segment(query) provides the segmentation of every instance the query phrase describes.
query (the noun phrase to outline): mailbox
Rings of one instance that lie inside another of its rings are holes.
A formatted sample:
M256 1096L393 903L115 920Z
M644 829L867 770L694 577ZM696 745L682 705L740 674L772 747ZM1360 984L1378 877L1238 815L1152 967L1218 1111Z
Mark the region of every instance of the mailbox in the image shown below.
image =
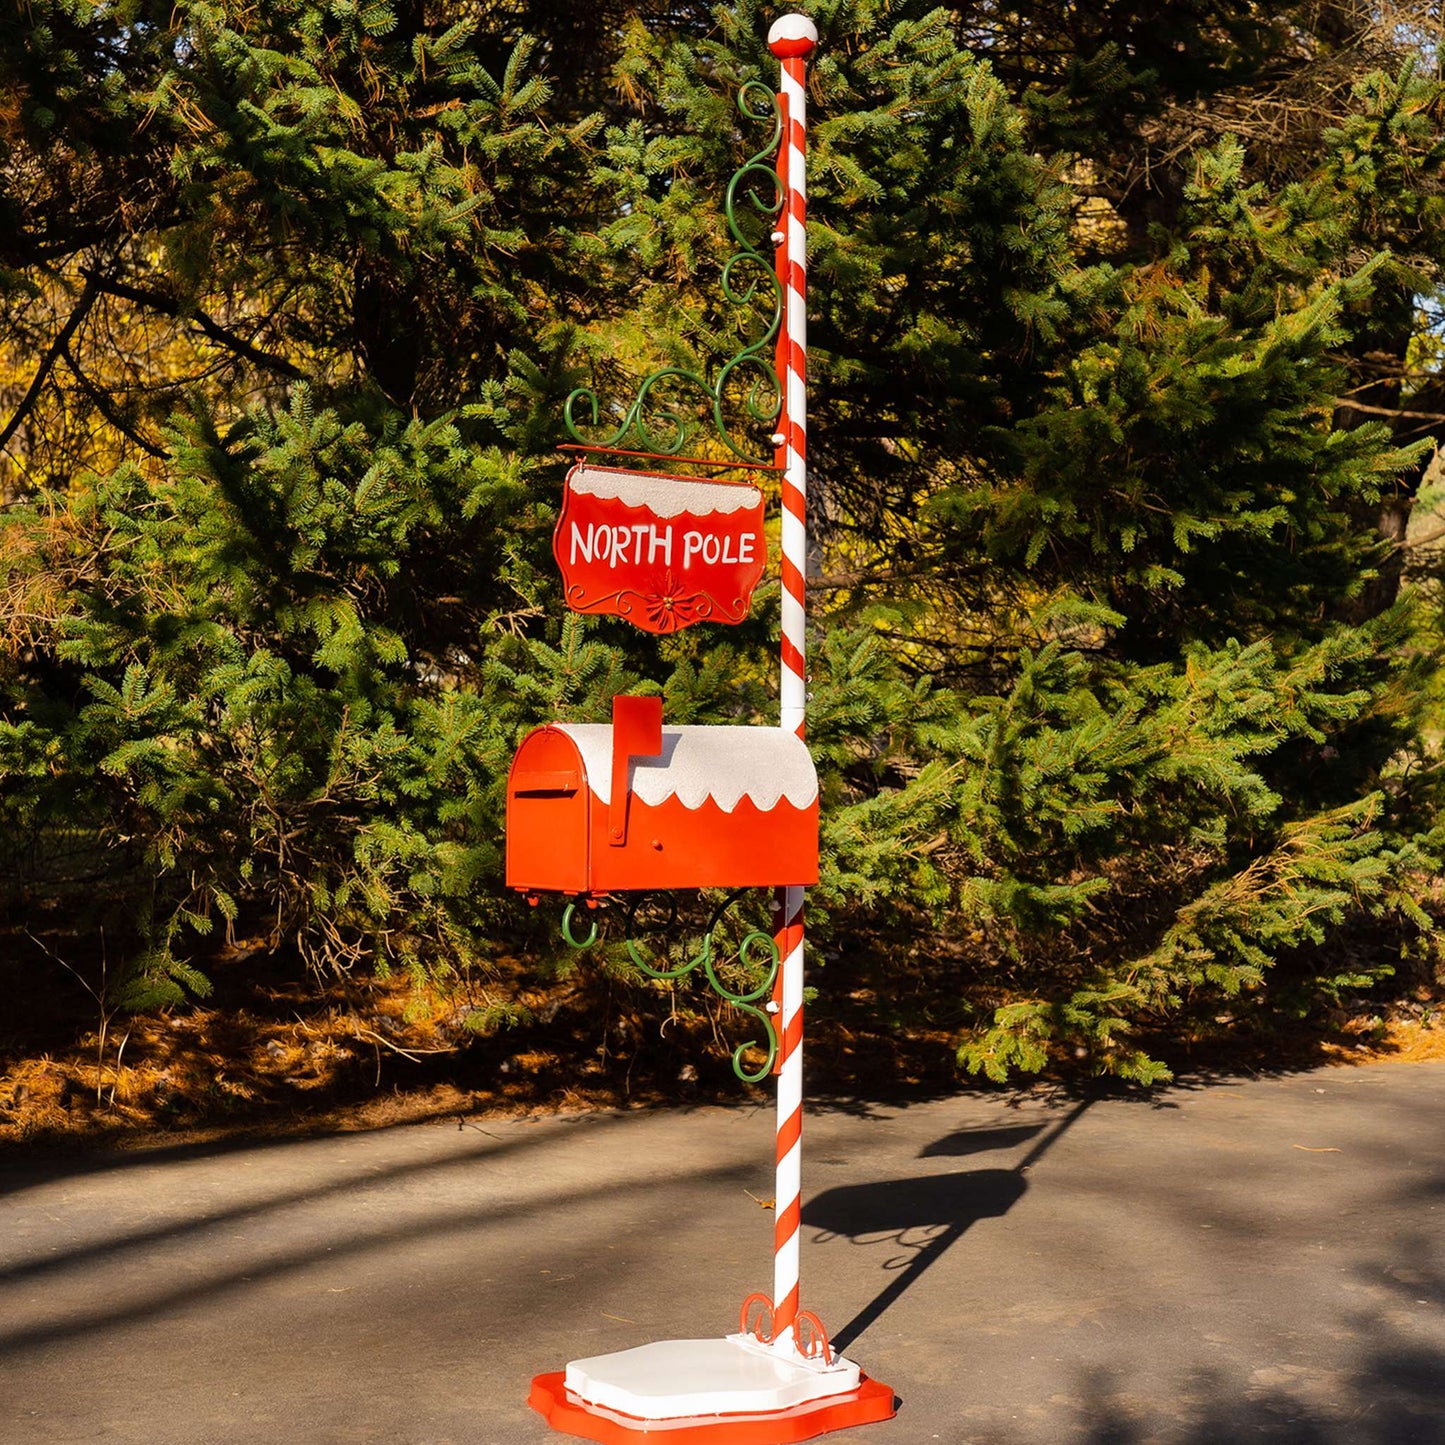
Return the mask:
M812 884L818 877L818 785L812 759L803 741L779 727L664 726L659 698L618 697L611 724L548 724L528 734L517 751L509 776L506 815L506 885L532 895L547 892L590 895L636 890L764 887Z

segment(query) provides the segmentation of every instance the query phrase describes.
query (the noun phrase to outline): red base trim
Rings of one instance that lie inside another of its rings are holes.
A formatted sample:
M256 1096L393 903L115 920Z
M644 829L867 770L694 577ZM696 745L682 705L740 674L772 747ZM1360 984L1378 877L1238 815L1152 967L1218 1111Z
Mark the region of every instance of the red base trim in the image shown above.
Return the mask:
M886 1420L896 1415L897 1407L892 1389L863 1375L857 1390L776 1412L651 1420L638 1419L583 1402L565 1388L565 1371L535 1376L527 1402L557 1431L607 1445L635 1445L640 1439L647 1445L792 1445L829 1432Z

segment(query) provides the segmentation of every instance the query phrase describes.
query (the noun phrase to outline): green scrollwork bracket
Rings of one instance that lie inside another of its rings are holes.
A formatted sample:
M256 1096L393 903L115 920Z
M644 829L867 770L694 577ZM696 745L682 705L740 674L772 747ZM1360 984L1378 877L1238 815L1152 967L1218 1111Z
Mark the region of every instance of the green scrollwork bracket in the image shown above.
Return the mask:
M596 943L599 932L598 922L595 916L590 919L590 930L586 938L580 940L575 937L571 926L577 906L576 901L568 902L564 910L561 922L561 932L564 940L572 949L581 950L589 948Z
M757 456L735 437L726 415L727 400L741 386L747 387L742 409L748 422L774 430L782 409L782 390L771 353L782 323L783 295L773 262L749 232L762 224L769 239L785 204L784 185L773 163L782 133L782 119L776 95L764 84L754 79L741 86L736 103L746 121L771 125L770 139L733 174L725 193L725 216L737 250L722 267L721 288L725 300L736 309L761 309L772 303L766 331L723 364L710 381L701 373L675 366L662 368L645 377L616 430L607 436L586 435L582 428L599 426L603 408L595 391L586 387L573 390L563 407L567 433L580 444L606 449L632 449L665 456L679 456L696 426L664 399L670 385L699 392L722 442L744 462L764 466L770 458ZM742 223L750 211L751 225Z
M752 1016L762 1028L765 1041L765 1059L755 1071L749 1071L742 1062L746 1052L757 1045L751 1040L739 1045L732 1054L732 1068L739 1078L748 1083L760 1083L773 1069L778 1053L777 1032L771 1017L757 1002L772 992L780 964L779 952L772 938L755 930L745 936L739 946L738 962L744 967L762 967L763 981L750 990L733 991L719 979L710 957L703 962L705 974L714 991L734 1008ZM756 950L762 954L762 961L750 956Z
M700 969L710 987L727 1004L757 1021L763 1035L763 1041L746 1040L733 1051L731 1062L735 1074L746 1083L760 1083L773 1069L778 1053L777 1033L771 1017L757 1002L772 993L780 962L779 952L772 938L759 931L748 932L739 945L737 963L745 974L751 974L756 981L734 989L720 976L715 956L714 939L717 920L716 916L697 953L676 967L658 967L646 959L631 938L625 940L628 954L635 966L648 977L667 982L676 981ZM745 1057L752 1048L762 1048L765 1056L757 1068L749 1071L744 1062Z
M724 1002L755 1019L763 1035L762 1041L749 1039L736 1047L731 1060L734 1073L746 1083L759 1083L772 1072L779 1049L777 1031L766 1005L758 1005L773 992L780 965L780 953L773 939L763 931L749 931L739 943L734 967L749 981L736 988L730 985L720 974L715 945L716 931L724 915L740 895L734 894L713 912L697 951L677 965L664 965L650 959L631 934L643 898L633 898L626 910L626 935L622 942L633 965L645 976L664 982L676 982L700 970L710 987ZM595 920L588 938L580 943L574 936L571 925L576 904L571 902L563 913L562 936L574 948L586 948L596 941L598 930ZM759 1067L749 1070L743 1061L750 1050L763 1049L764 1057ZM676 909L669 899L667 924L676 921Z

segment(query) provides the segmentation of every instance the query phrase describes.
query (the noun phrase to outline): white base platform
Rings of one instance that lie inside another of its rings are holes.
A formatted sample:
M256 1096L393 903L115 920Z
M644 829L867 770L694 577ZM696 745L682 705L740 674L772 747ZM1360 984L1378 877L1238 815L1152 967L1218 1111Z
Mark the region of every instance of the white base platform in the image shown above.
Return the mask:
M735 1335L720 1339L660 1341L625 1351L570 1362L565 1371L565 1388L581 1401L639 1420L663 1420L727 1414L757 1414L785 1410L856 1390L861 1382L859 1366L838 1358L830 1366L776 1350L747 1335Z

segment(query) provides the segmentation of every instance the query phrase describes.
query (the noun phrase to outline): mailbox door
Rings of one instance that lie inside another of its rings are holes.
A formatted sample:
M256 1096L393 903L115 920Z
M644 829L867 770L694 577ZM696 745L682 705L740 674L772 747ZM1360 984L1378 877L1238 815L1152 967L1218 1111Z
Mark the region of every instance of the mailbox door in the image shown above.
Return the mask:
M509 777L506 828L506 879L508 886L527 891L554 891L581 893L588 890L589 833L588 824L588 786L582 758L574 743L562 732L546 726L527 736L516 754Z

